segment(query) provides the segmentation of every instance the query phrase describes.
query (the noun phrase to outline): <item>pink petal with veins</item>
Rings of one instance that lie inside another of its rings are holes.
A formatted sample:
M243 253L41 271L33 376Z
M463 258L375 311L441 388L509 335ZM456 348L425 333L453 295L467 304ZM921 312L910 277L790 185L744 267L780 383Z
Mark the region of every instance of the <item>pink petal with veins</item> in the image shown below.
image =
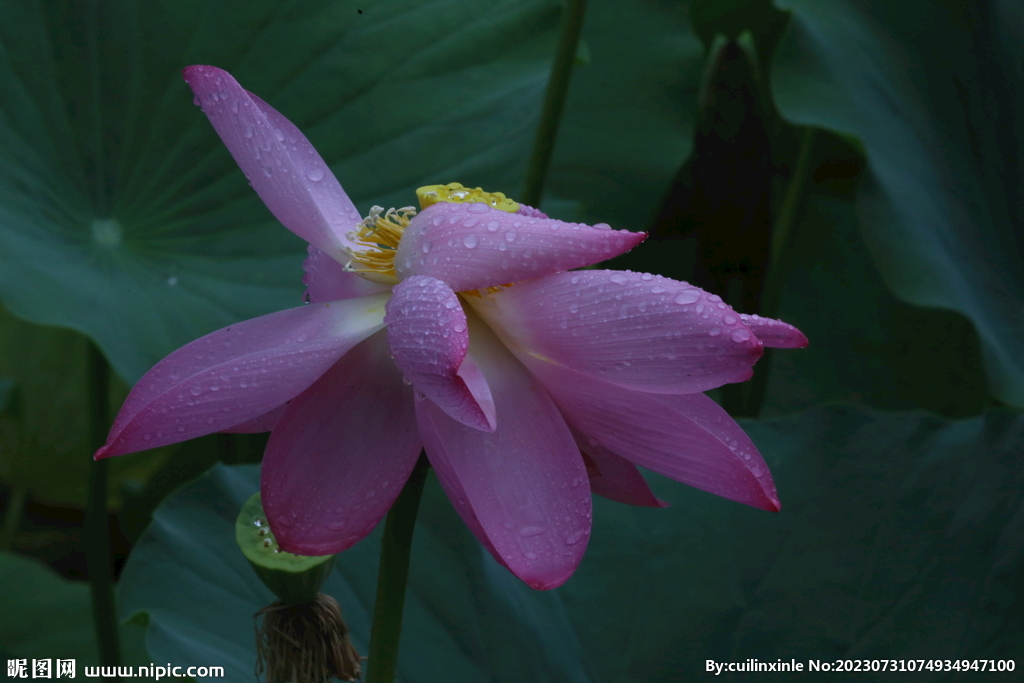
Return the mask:
M389 292L390 286L372 282L351 272L346 271L340 263L315 247L309 244L307 257L303 265L304 275L302 282L307 286L306 301L313 303L333 301Z
M350 244L347 235L361 220L359 213L319 154L301 132L283 116L257 97L245 91L230 74L213 66L195 65L183 69L183 75L213 126L257 193L277 219L291 231L337 260L344 262L347 257L344 247Z
M223 433L263 433L272 431L288 407L288 403L285 403L253 419L237 424L225 429L219 430Z
M418 389L453 419L472 428L492 432L496 424L494 404L486 380L466 354L469 344L467 319L458 297L444 282L430 277L413 276L394 286L393 294L386 307L387 337L396 365Z
M108 457L178 442L229 428L257 417L290 400L314 382L348 349L382 327L386 294L325 304L315 304L282 311L241 322L207 335L173 352L150 370L132 390L115 419L106 444L94 457Z
M524 282L485 296L466 298L506 343L525 352L624 387L653 393L694 393L751 378L753 365L763 352L760 342L720 298L687 284L658 276L621 271L595 270L559 273Z
M376 334L349 351L316 382L293 400L268 441L261 477L262 500L271 528L282 549L302 555L333 554L347 549L367 535L388 511L407 479L422 448L413 410L412 389L402 383L401 374L388 357L388 348L383 333Z
M584 458L592 492L614 501L630 505L649 507L668 507L668 503L657 499L647 484L643 476L635 465L596 443L590 443L586 437L577 434L576 439Z
M445 281L455 291L465 291L511 283L545 274L593 264L629 251L646 238L646 234L568 223L552 219L513 214L488 207L481 203L439 203L428 207L412 219L396 251L395 268L400 279L416 275L425 275Z
M740 314L740 318L744 323L757 337L765 347L774 348L805 348L809 343L807 337L795 327L779 320L753 315Z
M491 386L499 419L497 428L492 434L472 429L453 421L430 400L416 400L417 419L426 452L445 490L467 525L500 562L533 588L546 589L561 585L572 574L583 555L590 533L591 502L586 470L577 446L560 414L545 392L484 326L471 318L472 354Z
M525 354L518 356L541 382L555 401L568 423L586 439L626 459L683 483L735 501L770 511L778 511L781 505L768 467L749 438L724 410L703 394L661 395L628 390Z

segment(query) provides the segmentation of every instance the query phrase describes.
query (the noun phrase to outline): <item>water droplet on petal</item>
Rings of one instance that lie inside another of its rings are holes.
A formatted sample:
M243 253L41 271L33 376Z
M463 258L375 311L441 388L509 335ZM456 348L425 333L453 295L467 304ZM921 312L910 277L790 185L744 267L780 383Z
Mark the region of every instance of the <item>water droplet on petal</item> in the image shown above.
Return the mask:
M490 232L496 232L500 228L500 224L496 221L492 221L487 224L486 228Z
M306 175L310 180L314 182L318 182L323 179L325 174L323 169L316 167L307 169Z
M751 333L746 329L739 329L732 332L731 337L733 341L738 342L742 342L747 340L751 337Z
M712 327L708 334L713 337L720 335L722 331L720 327L716 326Z
M567 545L574 545L582 540L587 534L587 531L581 530L574 533L567 537L565 541Z
M478 237L474 234L471 234L464 237L463 242L464 246L469 249L473 249L478 245L479 241ZM475 204L471 206L477 206Z
M694 303L700 299L700 295L698 289L689 289L677 295L673 300L676 304L684 305ZM702 306L697 308L697 312L701 312L703 308Z
M524 526L519 531L520 535L526 537L538 535L543 533L546 531L546 527L540 526Z

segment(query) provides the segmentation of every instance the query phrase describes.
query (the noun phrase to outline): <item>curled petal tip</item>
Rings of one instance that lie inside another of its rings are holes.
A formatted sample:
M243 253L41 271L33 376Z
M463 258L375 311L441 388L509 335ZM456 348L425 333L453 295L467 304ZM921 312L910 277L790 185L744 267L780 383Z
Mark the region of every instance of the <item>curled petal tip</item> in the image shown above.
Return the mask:
M97 449L93 456L93 460L99 460L105 457L109 457L106 455L109 448L108 444L101 447L101 448Z

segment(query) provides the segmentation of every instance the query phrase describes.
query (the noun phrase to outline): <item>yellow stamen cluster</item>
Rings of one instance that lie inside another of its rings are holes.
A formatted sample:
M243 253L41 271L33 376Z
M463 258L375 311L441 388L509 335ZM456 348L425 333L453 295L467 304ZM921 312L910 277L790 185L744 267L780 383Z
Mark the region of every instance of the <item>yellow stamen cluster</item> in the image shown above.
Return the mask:
M394 266L394 256L405 229L416 212L415 207L391 208L386 211L381 206L373 206L370 212L349 236L363 249L354 252L347 269L373 281L389 284L398 283Z
M484 203L493 208L515 214L519 209L519 204L513 200L508 198L502 192L487 192L478 187L473 189L467 188L459 183L451 183L446 185L434 185L421 187L416 190L421 210L439 202L466 203Z

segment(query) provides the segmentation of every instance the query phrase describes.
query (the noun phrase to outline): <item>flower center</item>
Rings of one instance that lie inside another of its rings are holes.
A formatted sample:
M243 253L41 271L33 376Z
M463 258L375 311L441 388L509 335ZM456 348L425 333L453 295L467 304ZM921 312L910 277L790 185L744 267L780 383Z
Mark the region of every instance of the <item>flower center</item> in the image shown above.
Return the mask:
M493 208L515 214L519 209L519 204L513 200L508 198L501 192L487 192L478 187L473 189L466 188L459 183L452 183L445 185L436 185L420 187L415 191L422 209L439 202L466 203L484 203Z
M394 266L394 256L405 230L417 212L414 207L409 206L398 209L391 208L386 211L381 206L373 206L368 216L361 221L348 236L359 247L351 252L352 260L346 265L346 269L372 281L392 285L398 282ZM499 192L491 193L478 188L470 189L456 182L445 185L424 186L416 190L421 210L440 202L463 203L483 203L493 208L511 213L519 211L519 204Z

